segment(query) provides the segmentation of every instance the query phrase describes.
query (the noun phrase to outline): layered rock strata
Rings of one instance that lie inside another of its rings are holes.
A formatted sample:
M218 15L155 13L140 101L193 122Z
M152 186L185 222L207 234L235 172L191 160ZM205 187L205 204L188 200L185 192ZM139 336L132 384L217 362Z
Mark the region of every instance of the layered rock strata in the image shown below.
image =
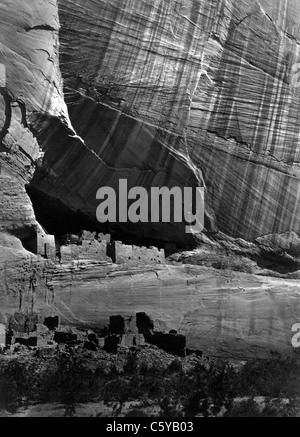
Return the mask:
M297 21L300 11L298 3L279 0L246 2L234 1L188 0L179 2L153 1L105 1L95 2L82 0L75 4L70 1L58 2L61 23L60 40L62 48L60 58L65 87L65 97L73 126L85 144L61 136L59 128L53 121L51 125L56 134L43 136L46 121L32 121L41 133L46 150L45 169L52 169L55 173L44 178L37 174L35 183L47 193L54 183L54 192L72 208L77 207L92 218L96 207L95 191L103 184L115 187L119 178L128 178L130 186L140 185L149 189L152 185L185 186L206 185L206 227L210 230L219 229L232 236L253 240L264 235L292 231L299 232L299 123L299 91L297 76L299 26ZM185 238L180 227L141 226L135 228L145 238L155 231L163 239L182 243ZM59 183L64 168L64 185ZM131 232L128 226L121 230Z
M167 2L163 0L95 2L81 0L76 3L66 0L57 4L33 2L29 5L19 2L2 4L1 57L1 154L3 186L8 186L10 180L18 182L16 205L9 207L3 192L2 226L22 237L34 223L32 211L22 185L28 183L34 173L32 187L59 205L65 205L75 216L79 212L96 226L97 190L103 185L117 188L119 179L126 178L130 186L142 186L148 189L152 186L206 186L206 229L212 231L219 229L229 235L252 240L268 234L278 234L290 231L299 232L299 130L297 118L299 104L298 65L299 8L296 2L274 1L239 2L235 0ZM145 239L174 241L183 246L189 239L180 224L148 224L116 225L113 230ZM6 216L13 208L16 225ZM40 217L51 216L50 212L39 212ZM40 146L45 158L40 160ZM28 207L20 213L21 204ZM64 79L64 97L61 74Z
M234 272L228 270L216 272L214 269L188 265L133 268L129 269L121 266L100 264L82 261L49 269L41 269L34 264L20 282L19 272L15 271L15 291L0 296L0 306L1 310L0 323L4 322L20 308L25 314L33 308L39 316L39 322L43 323L45 317L59 315L62 324L88 328L104 328L108 323L109 317L119 314L128 319L140 312L145 312L154 320L155 330L167 333L172 329L187 337L187 348L201 350L210 355L241 359L270 357L271 351L291 356L294 352L292 344L292 326L299 322L300 289L299 280L273 278ZM22 281L26 286L21 294Z
M18 0L1 2L0 10L0 236L1 322L20 307L29 312L34 304L43 316L57 310L69 323L98 324L119 308L126 314L132 310L146 312L186 335L190 346L228 355L262 355L271 349L291 353L289 338L291 326L298 321L299 286L292 280L262 279L255 276L241 276L237 286L226 286L215 271L194 274L193 268L179 267L141 268L139 272L120 273L82 263L60 268L41 260L25 250L21 243L35 233L38 227L35 214L41 222L57 231L61 226L59 211L80 224L84 219L96 229L97 190L102 186L118 187L119 179L127 179L129 186L205 187L205 227L208 232L222 231L224 235L254 241L262 251L287 254L295 265L299 256L299 99L299 27L300 9L297 0L262 0L258 1L220 0L148 1L60 0L56 3ZM181 224L117 224L105 230L141 241L172 242L180 247L192 243ZM25 189L34 199L34 209Z

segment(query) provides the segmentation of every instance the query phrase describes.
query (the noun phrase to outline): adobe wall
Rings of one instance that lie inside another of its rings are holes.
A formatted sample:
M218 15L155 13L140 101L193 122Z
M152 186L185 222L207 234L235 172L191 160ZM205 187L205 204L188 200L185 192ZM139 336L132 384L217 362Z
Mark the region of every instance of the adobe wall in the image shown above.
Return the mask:
M158 248L152 247L148 248L144 247L132 246L126 245L119 241L116 241L108 246L108 253L114 262L118 264L151 264L165 264L165 255L164 250L159 250Z
M108 248L108 256L110 256L114 263L121 264L126 264L132 262L133 258L133 250L132 246L126 245L119 241L115 241L109 245Z
M132 261L137 264L146 264L148 265L165 264L165 254L163 249L161 250L155 247L149 247L151 248L144 247L132 246Z
M129 333L131 334L126 334L122 336L121 343L121 347L144 346L146 342L145 341L144 335L140 334L133 334Z
M107 243L111 243L111 236L112 235L108 234L99 233L98 236L98 241L107 241Z
M83 231L82 233L81 240L84 241L89 241L91 242L95 240L96 238L96 232Z
M111 234L99 234L83 231L81 236L78 241L82 244L75 244L63 245L60 247L61 259L61 263L67 263L73 260L85 260L108 261L112 261L117 264L139 265L144 264L150 265L165 264L165 251L154 247L141 247L123 244L121 241L115 241L110 244Z
M53 235L43 234L38 232L37 235L37 255L40 255L55 262L56 260L56 249L55 238Z
M89 241L83 241L81 245L74 245L72 244L68 246L61 246L60 250L61 254L61 262L66 263L70 262L74 260L80 261L81 260L109 261L111 260L107 256L107 242L105 241L100 242L95 240Z

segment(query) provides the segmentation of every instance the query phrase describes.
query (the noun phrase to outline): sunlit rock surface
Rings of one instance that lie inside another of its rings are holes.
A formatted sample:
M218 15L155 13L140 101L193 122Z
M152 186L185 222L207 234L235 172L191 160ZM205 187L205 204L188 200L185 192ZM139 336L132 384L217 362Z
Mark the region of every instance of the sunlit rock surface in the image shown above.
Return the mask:
M52 116L59 117L61 121L68 117L67 111L62 92L62 81L58 64L58 33L59 25L58 12L55 3L34 1L26 2L18 1L1 1L0 6L0 144L0 232L7 232L21 238L25 238L32 233L36 225L33 209L25 190L25 184L29 183L34 173L37 164L42 155L39 145L27 123L32 112L46 113Z
M252 240L261 236L299 230L299 89L297 81L298 46L300 9L296 1L280 1L186 0L182 2L150 1L63 1L49 3L2 2L1 62L6 68L6 88L1 91L1 116L4 124L2 157L13 161L13 166L25 179L30 177L32 164L38 161L39 145L45 153L43 163L35 173L32 186L49 197L64 204L75 213L79 211L96 226L97 190L103 185L117 187L119 178L127 178L130 186L206 186L206 229L212 231L219 229L230 235ZM115 230L143 238L172 241L182 244L188 240L181 225L117 225ZM11 121L8 107L13 106ZM50 215L39 211L41 218ZM64 97L62 91L62 76L64 80ZM33 132L39 143L30 136Z
M108 324L110 316L120 314L128 318L139 312L146 312L155 322L155 326L163 326L166 333L173 329L187 336L187 348L201 350L210 355L241 359L270 357L270 353L275 352L290 356L294 353L292 345L292 326L299 321L300 299L300 289L299 280L270 278L228 271L217 271L213 269L187 265L181 266L145 267L130 269L121 266L101 265L89 262L75 262L69 265L59 266L53 269L42 267L29 260L23 266L24 272L20 281L16 271L15 291L0 295L0 313L12 314L20 308L24 311L31 308L34 301L34 311L38 313L41 323L48 316L59 315L62 323L80 327L104 328ZM12 274L7 268L7 275Z
M118 187L119 178L127 178L129 186L206 186L205 228L210 232L222 231L226 235L256 242L260 248L299 258L300 211L299 178L300 90L298 83L300 3L296 0L235 0L191 0L175 1L153 0L79 0L37 1L5 0L0 3L0 261L1 268L0 305L3 319L26 302L29 311L37 296L37 309L42 315L56 310L69 324L105 322L110 314L141 310L188 335L188 346L216 353L263 356L271 349L290 352L290 331L299 314L299 290L297 282L263 280L255 277L239 278L237 286L219 280L215 270L211 270L208 277L175 267L165 267L156 272L145 269L131 275L113 273L103 279L103 267L55 268L26 251L21 244L37 227L36 215L42 225L52 232L61 230L61 211L67 215L64 226L85 220L96 228L97 190L102 186ZM124 224L108 229L124 237L163 244L167 241L183 246L190 241L181 224ZM34 202L34 209L26 191L27 186Z
M181 2L157 0L147 1L58 1L61 24L60 37L60 63L65 85L65 96L74 128L86 143L84 147L78 139L71 142L56 125L54 137L42 133L49 120L34 120L33 125L38 127L46 150L45 167L49 177L37 174L35 184L47 193L51 190L72 208L78 208L93 218L97 204L94 193L101 184L115 186L120 177L128 178L131 186L170 185L206 184L207 229L220 229L229 235L252 239L265 235L292 231L299 232L299 122L300 94L293 68L299 61L299 25L300 5L295 1L238 1L186 0ZM182 241L181 228L153 228L161 238ZM154 235L151 226L141 226L138 231L144 236Z

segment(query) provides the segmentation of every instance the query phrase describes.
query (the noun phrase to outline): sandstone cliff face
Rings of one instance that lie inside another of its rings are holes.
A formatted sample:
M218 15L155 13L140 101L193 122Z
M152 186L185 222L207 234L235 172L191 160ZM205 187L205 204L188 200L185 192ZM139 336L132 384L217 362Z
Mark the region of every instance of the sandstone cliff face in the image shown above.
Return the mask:
M110 316L120 314L129 319L138 312L145 312L155 321L155 330L168 333L172 328L187 336L187 348L205 351L207 355L241 359L262 358L270 357L271 351L291 356L293 352L291 327L299 322L300 296L299 280L270 278L242 273L235 273L190 265L131 268L113 265L106 266L88 261L76 262L54 268L41 267L37 262L28 261L12 271L6 268L6 275L15 277L15 290L9 293L0 295L0 323L5 320L1 311L11 315L17 310L22 300L22 312L30 311L34 301L34 311L38 313L41 323L48 315L59 315L62 323L79 327L92 328L107 327ZM22 292L22 282L26 284Z
M67 1L58 1L60 21L60 63L65 85L65 98L75 130L86 144L62 134L60 127L47 120L33 120L33 126L39 130L46 153L43 173L36 174L34 185L58 197L72 209L79 209L94 219L96 206L95 191L103 184L115 187L117 178L128 178L130 186L141 185L149 189L151 185L185 186L205 183L207 208L206 227L210 230L219 229L230 235L251 239L264 235L292 231L299 232L299 88L294 86L293 66L299 61L299 4L295 1L235 1L231 0L139 1ZM175 227L156 228L144 226L138 230L144 237L158 233L160 238L183 242L182 230ZM49 122L54 135L42 135Z
M0 232L12 234L20 238L25 238L32 232L36 225L35 218L31 203L25 191L25 185L31 180L41 153L40 147L28 125L30 115L35 112L46 113L54 117L59 117L62 122L68 115L62 92L62 82L58 62L58 32L59 24L58 13L56 5L48 2L3 1L0 5L0 21L1 25L0 38L0 141Z
M1 87L2 147L1 160L6 173L14 171L25 183L31 178L42 146L45 156L34 177L32 187L67 206L74 213L79 211L96 225L97 189L103 185L117 187L119 178L127 178L130 186L187 186L206 185L206 229L214 231L218 229L230 235L252 240L267 234L278 234L290 231L299 232L299 157L298 136L299 89L295 80L297 71L299 26L297 21L300 11L296 1L269 1L241 2L232 0L167 2L163 0L143 1L85 1L73 2L66 0L57 3L2 3L1 63L6 69L6 87ZM186 240L183 225L160 225L116 226L120 232L158 240L175 241L182 245ZM65 97L62 91L61 71L64 81ZM24 224L32 222L26 212Z
M94 287L102 273L85 277L82 269L68 272L54 269L27 252L21 244L38 226L35 213L46 228L52 231L85 221L96 228L96 192L102 186L117 187L120 178L128 179L129 186L206 186L206 231L219 231L229 236L255 241L265 250L272 246L299 258L300 197L299 192L299 124L300 92L295 80L299 61L299 30L300 7L297 0L177 0L121 0L36 1L6 0L0 3L0 293L2 314L16 310L23 292L27 293L35 277L40 278L42 298L39 302L40 313L58 310L68 322L101 320L118 308L110 301L102 312L101 299L123 302L125 290L129 293L128 305L119 304L127 312L131 290L136 293L143 283L143 297L134 298L133 307L169 322L177 315L175 326L187 334L192 346L202 348L207 326L219 326L217 335L226 343L224 351L235 350L236 337L242 336L245 351L249 342L255 346L256 354L270 339L274 347L280 336L277 350L284 350L289 343L288 332L297 319L293 308L298 308L299 294L293 285L281 282L276 300L261 287L258 295L250 286L249 295L236 299L232 287L224 294L210 284L209 305L205 306L197 293L190 295L185 286L176 294L172 285L142 275L140 283L119 288L119 283L101 281L99 296L83 292ZM124 237L160 243L175 242L180 246L191 243L180 224L125 225L108 229ZM186 273L180 270L173 273L179 287ZM184 327L178 317L189 319L192 310L191 322ZM164 308L159 306L161 297L166 291ZM88 302L100 298L95 307ZM259 320L257 329L252 325L255 318ZM34 201L34 210L25 187ZM286 287L290 297L285 297Z

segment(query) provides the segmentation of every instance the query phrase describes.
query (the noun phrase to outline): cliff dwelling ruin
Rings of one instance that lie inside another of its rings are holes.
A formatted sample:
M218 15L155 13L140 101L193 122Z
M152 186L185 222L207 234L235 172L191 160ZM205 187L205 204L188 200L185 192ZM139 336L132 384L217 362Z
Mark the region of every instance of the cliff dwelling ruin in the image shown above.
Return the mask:
M150 246L149 248L123 244L121 241L112 241L112 236L107 234L85 231L75 234L69 234L61 236L50 235L40 226L35 235L25 242L24 246L31 252L56 263L69 263L73 261L81 261L88 260L100 262L109 262L117 264L138 265L138 264L157 265L165 263L165 250ZM171 250L168 244L167 249Z

